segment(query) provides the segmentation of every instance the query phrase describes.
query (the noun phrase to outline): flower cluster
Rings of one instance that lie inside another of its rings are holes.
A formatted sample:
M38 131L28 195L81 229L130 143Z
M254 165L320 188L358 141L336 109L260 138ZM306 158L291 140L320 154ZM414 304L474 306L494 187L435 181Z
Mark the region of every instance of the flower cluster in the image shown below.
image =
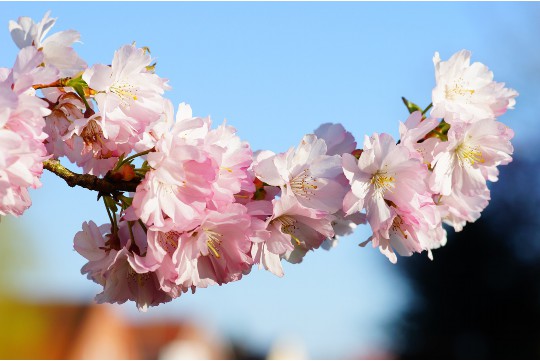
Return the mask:
M59 71L54 65L42 66L46 60L43 51L38 51L34 45L24 46L28 43L33 44L34 40L40 40L45 31L47 15L43 22L39 24L29 24L27 18L21 18L20 23L24 24L28 33L24 39L19 39L20 33L14 30L20 29L13 24L9 24L15 33L14 39L18 39L17 44L21 49L12 68L0 68L0 215L12 214L20 215L32 204L28 192L29 187L36 188L41 186L40 179L43 169L43 162L47 157L47 151L43 142L47 137L43 130L45 124L44 117L51 113L47 106L47 102L35 96L34 84L49 83L58 78Z
M432 258L431 250L446 244L446 233L441 223L447 223L459 232L467 222L474 222L488 203L490 198L487 181L497 181L498 166L508 164L511 160L513 131L495 118L514 106L517 92L493 81L493 75L484 64L476 63L470 64L470 53L464 50L455 54L447 61L441 61L438 52L434 58L436 85L433 90L431 115L427 119L415 104L406 102L412 113L405 123L400 124L400 141L396 142L389 134L377 134L365 139L362 153L357 157L347 154L343 155L343 168L352 188L344 200L344 210L349 214L364 210L374 234L368 240L393 262L397 262L396 251L401 257L424 251Z
M140 310L171 300L191 290L238 281L256 265L280 277L284 275L282 261L298 263L313 249L335 247L339 236L351 234L357 225L368 223L373 233L362 245L370 242L394 263L398 257L426 251L431 259L431 250L446 244L445 223L460 231L466 222L474 222L489 202L488 182L497 181L498 167L511 161L513 131L495 119L514 106L517 92L493 81L493 74L481 63L470 64L470 52L462 51L442 62L437 52L434 59L436 80L431 105L424 110L405 100L410 116L399 128L400 141L385 133L366 136L360 149L352 134L339 124L323 124L311 134L304 135L297 146L279 154L266 150L253 152L249 144L238 137L234 128L225 123L213 128L210 118L195 117L190 106L182 102L175 113L173 104L162 95L170 88L166 80L156 75L149 49L126 44L116 51L110 65L98 64L88 67L71 46L80 38L76 31L63 31L44 38L54 23L47 13L39 24L26 17L10 23L11 34L20 51L13 68L0 70L0 215L21 215L30 205L28 187L39 187L43 164L64 157L81 168L87 177L115 186L114 191L99 191L111 223L99 226L89 220L74 237L74 249L88 261L81 271L104 289L96 298L98 302L122 303L132 299ZM122 188L126 183L135 184L132 188ZM70 185L79 184L70 177Z

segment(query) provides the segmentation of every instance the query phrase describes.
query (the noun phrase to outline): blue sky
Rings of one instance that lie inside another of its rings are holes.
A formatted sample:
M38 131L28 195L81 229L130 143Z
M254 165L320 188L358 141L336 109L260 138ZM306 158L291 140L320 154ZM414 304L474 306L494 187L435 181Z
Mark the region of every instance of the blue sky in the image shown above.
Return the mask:
M299 142L302 136L325 122L340 122L361 141L365 133L384 132L397 136L399 120L405 121L407 113L400 100L402 95L424 106L429 104L434 81L432 56L438 50L444 60L463 47L472 51L473 59L489 66L496 79L521 92L515 109L500 119L516 130L516 152L524 149L538 138L537 114L540 49L538 45L540 26L535 23L540 11L538 3L238 3L103 3L0 3L0 66L12 66L17 51L7 31L8 20L24 15L39 20L48 9L58 20L52 31L75 29L81 33L83 44L76 44L77 51L90 64L111 62L114 51L122 45L136 41L138 45L149 47L157 61L157 74L170 80L173 90L166 95L175 103L188 102L198 116L210 115L216 124L226 119L253 148L283 151ZM240 282L199 291L144 314L136 312L132 303L117 308L138 321L158 317L194 317L255 347L266 347L281 333L305 341L310 357L345 357L383 347L391 341L383 326L403 308L410 296L407 286L385 258L370 247L361 250L357 244L369 237L367 227L360 227L353 236L342 239L337 249L311 253L301 265L285 267L286 275L281 279L255 269ZM32 192L33 205L22 218L6 220L26 230L16 243L33 256L35 265L15 272L13 278L20 292L32 298L88 300L100 289L78 272L85 261L72 249L73 234L80 230L83 221L92 220L99 224L108 221L102 205L95 201L96 195L86 190L69 188L59 179L45 171L42 189Z

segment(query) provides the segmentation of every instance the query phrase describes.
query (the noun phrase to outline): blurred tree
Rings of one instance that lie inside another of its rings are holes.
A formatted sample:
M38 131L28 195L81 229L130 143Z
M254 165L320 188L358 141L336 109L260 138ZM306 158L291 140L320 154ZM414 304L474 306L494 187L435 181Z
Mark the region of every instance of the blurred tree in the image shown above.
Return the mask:
M39 343L47 332L41 311L33 305L21 302L17 295L16 287L17 273L35 266L35 255L29 245L28 235L22 231L12 216L1 218L0 225L0 358L4 359L17 358L42 358L45 354L41 351L47 346Z
M447 246L435 252L433 263L425 257L402 258L398 263L399 270L409 278L414 293L409 309L394 326L396 345L399 357L418 359L508 359L540 359L540 191L536 187L540 182L540 153L537 148L536 155L525 159L516 159L508 166L502 168L500 181L492 185L492 201L478 221L468 225L459 233L450 232Z

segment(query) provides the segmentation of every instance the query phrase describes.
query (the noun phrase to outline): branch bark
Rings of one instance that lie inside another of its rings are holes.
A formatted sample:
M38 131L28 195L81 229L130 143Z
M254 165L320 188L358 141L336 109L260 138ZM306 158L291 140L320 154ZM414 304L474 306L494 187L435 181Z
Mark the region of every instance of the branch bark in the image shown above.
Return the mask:
M124 181L122 180L116 181L87 174L81 174L75 173L66 168L57 160L51 159L43 162L43 167L66 181L67 184L71 187L79 186L91 190L97 191L101 194L110 194L112 195L121 192L135 192L136 188L140 182L140 180Z

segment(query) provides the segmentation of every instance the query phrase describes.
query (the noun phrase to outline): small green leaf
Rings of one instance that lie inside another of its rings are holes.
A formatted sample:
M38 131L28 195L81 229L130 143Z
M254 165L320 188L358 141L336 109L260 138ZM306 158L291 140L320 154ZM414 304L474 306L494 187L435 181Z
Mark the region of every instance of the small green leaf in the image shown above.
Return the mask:
M422 108L420 107L416 104L411 102L404 97L402 97L402 100L405 105L410 113L412 113L416 111L422 111Z
M134 198L123 196L125 195L120 195L119 198L124 205L131 206L133 199Z
M155 69L157 64L155 61L153 64L145 67L146 71L150 73L155 73Z
M86 108L89 110L90 106L86 100L84 88L89 88L87 83L82 79L82 73L80 76L71 79L66 82L66 86L72 87L81 98L85 104Z
M111 197L107 196L105 198L104 196L106 206L114 213L116 213L118 210L117 204L116 203Z

